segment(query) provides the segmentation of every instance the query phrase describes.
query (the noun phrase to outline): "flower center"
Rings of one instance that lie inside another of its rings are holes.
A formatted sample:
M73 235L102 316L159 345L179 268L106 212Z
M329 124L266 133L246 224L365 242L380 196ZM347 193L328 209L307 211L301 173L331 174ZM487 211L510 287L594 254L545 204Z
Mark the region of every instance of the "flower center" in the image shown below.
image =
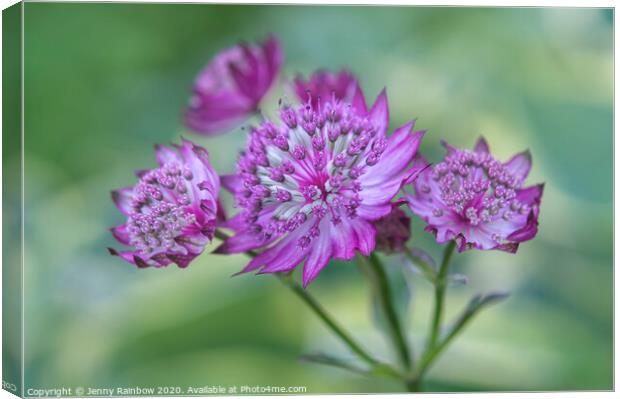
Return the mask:
M438 184L441 198L444 204L465 219L472 225L488 222L499 217L509 220L513 218L518 214L526 214L530 208L516 199L516 191L519 187L519 183L515 177L508 172L502 163L494 159L490 154L480 153L464 150L455 150L433 168L433 178ZM436 217L442 216L443 210L439 208L434 211ZM422 191L430 191L429 187L422 186Z
M243 190L237 197L237 205L244 208L243 215L254 231L267 239L274 235L293 231L308 221L314 221L308 233L298 240L301 247L308 245L312 239L318 235L318 224L326 215L335 226L345 218L355 218L362 199L361 195L362 187L359 178L378 162L386 146L386 140L378 135L375 127L366 117L359 115L348 105L332 100L316 111L307 103L296 110L285 106L281 111L282 126L277 126L270 122L266 122L251 131L246 151L241 156L238 163L238 170L243 179Z
M134 188L132 204L133 212L129 215L127 225L131 244L142 254L149 256L169 250L176 245L175 239L185 227L195 222L195 215L188 210L188 206L191 202L191 187L187 186L193 177L191 171L175 162L170 162L159 168L149 171L142 176L139 182Z

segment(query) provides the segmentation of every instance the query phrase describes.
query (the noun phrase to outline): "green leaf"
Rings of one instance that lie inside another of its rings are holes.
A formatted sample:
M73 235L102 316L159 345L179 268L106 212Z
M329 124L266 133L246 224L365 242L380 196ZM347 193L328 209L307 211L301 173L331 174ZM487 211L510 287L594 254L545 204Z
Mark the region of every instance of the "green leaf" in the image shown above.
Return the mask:
M355 364L351 361L343 359L338 358L333 356L321 353L314 354L305 354L300 357L300 360L307 362L315 363L340 368L352 372L365 375L370 374L372 370L359 365Z
M486 294L478 294L472 298L463 312L459 317L448 334L446 341L448 341L460 331L475 314L485 307L503 300L509 296L509 293L505 292L493 292Z
M367 376L372 376L390 378L401 380L402 376L394 369L389 364L379 363L369 368L360 365L352 361L336 357L322 353L317 353L315 354L306 354L301 356L300 360L313 363L335 367L355 373Z
M428 253L421 249L417 248L406 248L403 257L403 262L405 266L405 269L415 273L421 272L426 279L432 283L435 282L437 274L437 265L435 261Z
M479 310L483 307L500 301L507 298L510 294L507 292L492 292L492 293L476 295L470 302L467 308L471 312L475 312Z
M449 287L453 287L467 285L469 281L468 277L467 276L463 274L456 273L454 274L449 274L446 279L447 284Z
M395 370L390 366L386 364L378 364L371 369L369 374L374 376L381 377L391 378L399 380L402 380L402 376Z
M422 249L420 248L414 247L409 249L408 250L409 254L412 261L418 264L422 264L429 268L434 269L432 270L437 270L437 265L435 261L432 256Z

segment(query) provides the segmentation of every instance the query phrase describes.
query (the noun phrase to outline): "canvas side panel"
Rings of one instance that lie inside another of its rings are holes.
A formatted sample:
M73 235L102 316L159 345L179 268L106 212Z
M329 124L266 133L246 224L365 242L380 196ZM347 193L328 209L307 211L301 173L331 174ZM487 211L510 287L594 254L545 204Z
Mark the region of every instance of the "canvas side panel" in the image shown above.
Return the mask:
M22 3L18 3L2 11L3 30L2 51L3 55L2 92L3 105L2 136L2 194L3 198L2 213L2 283L2 319L3 337L2 348L3 364L2 377L3 389L22 397L22 364L23 360L22 345L23 334L22 327L22 179L22 131L21 127L22 119L22 14L23 10Z

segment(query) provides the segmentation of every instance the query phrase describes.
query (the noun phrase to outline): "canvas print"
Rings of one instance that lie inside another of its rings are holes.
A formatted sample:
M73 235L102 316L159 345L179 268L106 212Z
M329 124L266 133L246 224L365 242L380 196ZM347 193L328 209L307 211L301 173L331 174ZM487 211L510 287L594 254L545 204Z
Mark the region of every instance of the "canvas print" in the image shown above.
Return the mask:
M3 196L3 389L23 397L153 396L518 391L608 391L613 389L613 10L601 8L482 8L391 6L59 3L27 2L3 11L4 51Z

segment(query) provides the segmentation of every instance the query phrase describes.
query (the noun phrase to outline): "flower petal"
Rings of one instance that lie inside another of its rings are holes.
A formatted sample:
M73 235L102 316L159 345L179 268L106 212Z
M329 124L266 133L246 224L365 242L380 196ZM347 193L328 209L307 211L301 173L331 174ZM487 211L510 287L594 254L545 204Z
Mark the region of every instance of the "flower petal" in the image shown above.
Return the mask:
M331 244L330 235L323 232L313 241L307 258L304 264L303 273L303 287L306 288L310 282L316 278L320 272L329 262L331 255Z
M538 224L539 208L544 188L544 184L532 186L518 191L516 198L520 201L527 204L531 209L528 215L524 226L510 234L507 239L511 241L520 242L531 240L535 237L538 231Z
M386 150L378 163L365 174L360 177L360 182L364 188L363 204L368 205L375 205L384 204L390 201L397 193L406 179L412 174L407 171L413 172L416 168L409 168L415 157L424 133L423 131L416 132L412 134L410 132L414 122L409 122L396 130L388 140L388 144Z
M256 270L263 267L260 273L268 273L288 271L294 269L308 253L307 249L303 249L299 247L298 242L299 238L308 231L310 223L307 227L299 229L286 236L281 240L271 247L267 249L252 260L248 264L240 273Z
M203 147L199 146L188 140L183 139L180 150L185 165L188 166L192 173L194 179L198 182L205 182L206 187L210 187L212 191L211 195L216 195L219 193L220 185L219 177L210 163L208 151Z
M256 90L257 86L255 81L249 76L242 71L237 64L231 62L228 66L230 75L233 79L238 90L245 96L249 98L254 99L256 95ZM246 59L251 59L251 57L246 57ZM251 51L248 55L252 56ZM250 67L250 73L252 70Z
M186 110L184 116L185 122L188 127L195 132L210 135L222 133L238 125L248 117L249 113L252 109L253 105L250 99L235 92L227 91L222 91L207 94L200 92L195 92L192 98L190 106Z
M148 263L140 257L136 255L134 251L118 251L112 248L108 248L108 250L111 255L120 257L129 263L135 265L140 268L146 268L150 266L155 266Z
M456 151L457 151L457 149L446 141L445 140L441 140L441 145L447 150L448 154L450 154Z
M513 254L516 253L519 247L519 243L515 243L511 242L512 243L507 243L501 244L495 247L494 249Z
M481 136L476 143L474 149L475 152L480 153L490 153L489 145L488 144L485 138Z
M362 115L366 115L368 112L366 101L362 90L358 83L356 83L354 93L351 102L353 109L355 109L358 114Z
M196 256L197 255L193 254L189 253L190 254L166 254L166 256L170 261L174 263L180 268L186 268Z
M344 219L340 224L333 226L329 229L329 234L331 235L332 247L332 251L335 258L348 260L355 256L355 251L359 246L357 234L352 227L348 220Z
M533 210L528 214L526 225L522 228L514 232L507 237L508 240L516 242L522 242L527 241L533 239L536 235L538 231L538 212Z
M231 175L223 175L220 177L222 186L227 190L233 194L240 192L243 188L243 180L241 176L237 174L233 174Z
M516 155L507 162L504 165L509 173L511 174L521 182L525 180L531 168L532 162L531 153L527 150L523 152Z
M156 144L154 147L157 161L162 167L165 163L172 162L179 162L180 158L178 153L172 149L164 145Z
M389 115L388 102L387 98L386 89L383 89L375 101L370 111L369 115L369 119L377 129L377 133L379 137L383 137L387 131L389 123Z
M214 250L214 253L221 254L226 254L239 253L255 249L267 244L265 241L258 239L256 234L247 230L239 233L229 238Z
M357 209L358 216L364 219L373 221L381 218L389 214L392 208L392 204L388 203L377 205L370 205L363 202Z
M355 218L349 222L353 230L357 236L357 249L365 256L369 256L372 251L374 250L376 242L375 238L376 230L374 226L370 223L360 218Z
M373 167L375 179L379 178L379 173L385 177L393 177L400 174L406 170L408 165L414 160L422 139L426 131L418 131L411 133L414 124L414 120L396 129L393 134L389 137L387 147L376 167Z
M271 33L262 45L263 52L267 63L270 75L273 81L279 72L283 61L283 53L281 45L277 38Z
M236 232L242 231L247 225L244 215L239 213L234 216L230 218L223 220L218 223L218 227L227 228L232 230Z
M262 262L267 264L259 273L287 272L297 267L308 254L308 248L300 248L298 244L298 239L302 235L297 235L291 240L280 246L275 254L271 260L267 262Z
M531 206L535 204L538 205L540 204L544 189L544 184L539 184L537 185L531 186L517 191L516 199L521 202Z
M131 205L133 193L133 187L125 187L111 192L111 196L113 201L121 213L127 216L133 212L132 205Z
M111 232L115 239L118 241L122 244L126 245L130 245L130 238L129 234L127 230L127 226L126 224L122 224L122 225L117 226L110 229Z

